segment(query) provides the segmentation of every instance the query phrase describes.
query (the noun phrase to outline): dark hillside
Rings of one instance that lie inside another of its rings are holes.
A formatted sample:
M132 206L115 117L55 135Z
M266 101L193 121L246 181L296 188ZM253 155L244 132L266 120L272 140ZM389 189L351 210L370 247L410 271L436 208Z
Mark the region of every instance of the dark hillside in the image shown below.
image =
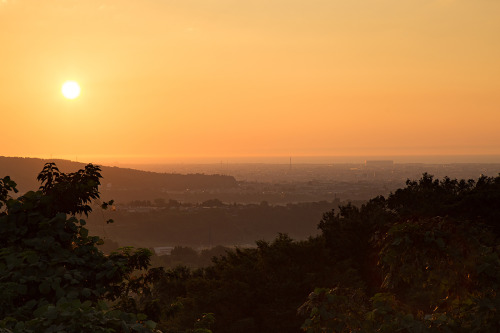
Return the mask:
M101 182L104 189L100 189L106 197L111 196L117 199L125 194L124 192L139 194L150 193L159 193L163 191L208 190L237 187L237 181L231 176L196 174L190 174L184 175L180 174L148 172L138 170L103 166L102 169L103 180ZM34 158L8 157L0 156L0 176L8 175L18 183L18 189L22 192L29 190L37 189L39 184L36 180L36 176L47 162L55 162L62 172L73 172L84 167L85 163L74 162L66 160L49 160Z

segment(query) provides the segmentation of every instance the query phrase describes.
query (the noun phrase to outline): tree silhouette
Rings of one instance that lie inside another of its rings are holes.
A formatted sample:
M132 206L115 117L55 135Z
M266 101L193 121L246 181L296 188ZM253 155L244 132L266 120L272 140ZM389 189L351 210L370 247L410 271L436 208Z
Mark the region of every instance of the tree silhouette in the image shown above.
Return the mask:
M38 191L31 191L17 198L12 198L10 192L16 192L16 185L8 176L0 180L0 267L0 328L14 332L151 332L155 324L143 316L117 310L109 310L106 301L115 301L117 308L126 309L129 304L129 293L145 291L147 275L132 276L133 271L147 269L151 253L143 248L133 251L130 247L106 256L96 247L103 242L99 237L89 235L83 219L79 219L76 215L87 214L92 210L91 202L99 199L100 168L90 164L75 173L62 174L54 163L47 163L37 178L42 183ZM106 208L109 202L101 205Z

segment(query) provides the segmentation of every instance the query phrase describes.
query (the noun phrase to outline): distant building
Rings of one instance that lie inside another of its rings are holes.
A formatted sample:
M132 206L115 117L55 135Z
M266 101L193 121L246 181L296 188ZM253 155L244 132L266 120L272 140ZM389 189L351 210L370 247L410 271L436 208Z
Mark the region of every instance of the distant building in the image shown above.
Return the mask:
M393 160L365 160L365 167L372 168L392 168L394 167L394 163Z

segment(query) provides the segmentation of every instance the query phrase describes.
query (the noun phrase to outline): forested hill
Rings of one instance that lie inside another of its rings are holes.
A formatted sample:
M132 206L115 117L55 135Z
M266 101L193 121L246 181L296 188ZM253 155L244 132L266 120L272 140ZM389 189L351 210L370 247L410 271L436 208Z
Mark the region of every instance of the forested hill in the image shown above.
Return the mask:
M103 179L100 181L105 189L114 193L127 191L137 193L167 191L201 190L208 189L216 189L236 187L237 183L234 177L222 175L188 174L187 175L168 173L157 173L123 168L102 166L102 173ZM36 181L36 176L42 169L45 163L51 162L55 162L62 172L73 172L78 170L84 168L85 164L66 160L50 160L34 158L8 157L0 156L0 177L9 176L18 183L18 189L22 192L29 190L37 189L40 184Z

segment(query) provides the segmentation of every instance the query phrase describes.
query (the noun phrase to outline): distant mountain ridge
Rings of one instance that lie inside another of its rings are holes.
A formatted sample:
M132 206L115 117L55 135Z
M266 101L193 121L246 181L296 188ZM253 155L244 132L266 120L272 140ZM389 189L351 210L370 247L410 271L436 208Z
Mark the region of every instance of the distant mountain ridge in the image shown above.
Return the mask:
M140 193L149 192L179 191L194 190L210 190L234 188L238 186L235 178L231 176L223 175L160 173L115 167L101 166L102 170L101 191L123 192L123 191ZM37 182L36 177L43 167L45 163L54 162L62 172L74 172L85 167L86 163L77 162L59 159L47 159L0 156L0 177L9 176L16 182L21 193L30 190L35 190L41 185Z

